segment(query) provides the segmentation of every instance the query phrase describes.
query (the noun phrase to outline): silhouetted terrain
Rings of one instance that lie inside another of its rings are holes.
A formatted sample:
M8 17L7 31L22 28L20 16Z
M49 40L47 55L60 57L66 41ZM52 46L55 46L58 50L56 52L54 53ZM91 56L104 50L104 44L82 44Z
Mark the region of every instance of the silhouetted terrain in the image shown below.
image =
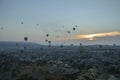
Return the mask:
M0 80L120 80L120 46L112 45L91 45L87 46L82 45L78 46L56 46L40 45L36 43L24 42L0 42Z
M35 47L39 47L40 45L36 43L32 42L26 42L28 43L24 42L17 42L11 41L13 42L9 41L0 41L0 48L14 48L28 46L26 47L31 47L31 46Z

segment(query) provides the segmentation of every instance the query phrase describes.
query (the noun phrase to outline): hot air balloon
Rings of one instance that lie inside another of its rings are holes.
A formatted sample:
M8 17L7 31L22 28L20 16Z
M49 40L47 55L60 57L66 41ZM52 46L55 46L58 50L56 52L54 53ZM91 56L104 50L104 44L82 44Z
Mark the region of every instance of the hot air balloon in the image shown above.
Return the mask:
M28 39L28 37L24 37L24 40L27 41Z
M61 48L63 48L63 45L60 45Z
M74 31L76 28L73 28Z
M67 31L68 34L70 34L70 31Z
M20 23L23 24L23 21Z
M49 45L51 42L52 41L48 41Z
M25 45L24 47L24 51L26 49Z
M35 24L38 26L39 26L39 24Z
M5 28L1 27L1 30Z
M80 43L80 47L82 44L83 43Z
M48 42L48 39L44 40L47 42Z
M75 27L78 27L76 24Z
M51 47L51 45L48 46Z
M49 37L49 34L46 34L47 37Z

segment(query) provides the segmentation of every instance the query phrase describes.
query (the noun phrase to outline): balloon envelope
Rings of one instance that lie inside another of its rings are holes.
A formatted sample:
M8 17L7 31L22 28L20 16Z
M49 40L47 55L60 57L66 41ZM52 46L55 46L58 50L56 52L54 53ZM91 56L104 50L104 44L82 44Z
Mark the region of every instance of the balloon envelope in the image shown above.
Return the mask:
M51 45L48 46L51 47Z
M68 34L70 34L70 31L67 31Z
M49 37L49 34L46 34L47 37Z
M51 42L52 41L48 41L49 45Z
M75 27L78 27L76 24Z
M73 28L74 31L76 28Z
M27 41L28 39L28 37L24 37L24 40Z
M23 24L23 22L20 23Z
M45 41L48 42L47 38Z
M61 48L63 48L63 45L60 45Z

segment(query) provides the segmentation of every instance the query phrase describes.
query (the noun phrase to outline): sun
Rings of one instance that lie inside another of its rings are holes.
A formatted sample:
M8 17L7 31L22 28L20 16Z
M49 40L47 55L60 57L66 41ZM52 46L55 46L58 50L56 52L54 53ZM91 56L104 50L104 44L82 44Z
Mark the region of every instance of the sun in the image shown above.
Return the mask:
M92 37L91 38L87 39L91 41L95 39Z
M87 36L88 40L94 40L95 34L91 34Z

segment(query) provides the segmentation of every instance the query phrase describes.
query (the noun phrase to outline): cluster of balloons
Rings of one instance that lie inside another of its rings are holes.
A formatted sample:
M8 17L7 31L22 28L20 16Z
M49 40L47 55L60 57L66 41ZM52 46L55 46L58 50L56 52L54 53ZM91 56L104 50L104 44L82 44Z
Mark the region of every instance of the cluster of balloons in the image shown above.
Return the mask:
M45 43L46 41L49 45L50 48L51 46L51 41L48 40L49 34L46 34L47 39L45 39ZM76 25L72 28L73 30L74 32L78 26ZM24 40L27 41L28 39L28 37L24 37ZM70 34L72 32L68 30L67 33ZM64 47L62 44L60 46L61 48ZM59 36L60 35L57 35L57 39ZM80 47L82 44L83 43L80 43ZM39 26L39 24L35 24L38 26ZM66 26L61 26L64 28ZM20 23L23 24L23 21ZM0 28L3 29L3 27ZM73 46L73 44L70 45ZM56 32L58 31L57 29ZM65 45L65 42L64 43Z
M50 42L47 38L45 41L49 43L49 47L51 47L51 40ZM46 34L46 37L49 37L49 34Z
M75 27L73 27L74 32L78 26L76 24Z

